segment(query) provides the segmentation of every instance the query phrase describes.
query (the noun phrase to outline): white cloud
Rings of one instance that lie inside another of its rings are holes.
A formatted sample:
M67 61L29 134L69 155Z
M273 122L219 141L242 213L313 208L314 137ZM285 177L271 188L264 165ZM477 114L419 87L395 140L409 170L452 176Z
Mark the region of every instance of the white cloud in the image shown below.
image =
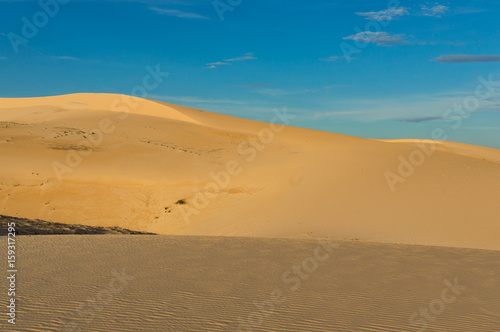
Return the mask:
M459 7L454 10L454 14L457 15L466 14L470 14L481 13L486 11L488 10L472 7Z
M487 130L494 130L498 131L499 129L499 127L482 126L466 126L464 127L470 130L482 130L480 131Z
M301 94L312 93L316 93L316 91L314 91L306 89L292 89L270 88L260 88L262 89L257 89L253 91L256 92L256 93L269 96L276 97L280 97L284 96Z
M348 98L344 99L327 100L319 105L320 112L313 113L312 118L316 119L339 118L363 122L368 122L384 120L405 120L408 122L419 122L434 120L438 120L444 116L446 111L454 109L455 105L463 104L466 98L475 94L475 86L471 85L469 90L446 91L438 94L416 94L404 96L396 99L391 98L355 99ZM476 112L485 111L491 111L500 110L494 106L499 104L488 100L482 100ZM500 92L495 92L492 98L500 97Z
M75 61L80 60L79 58L68 56L51 56L52 59L59 60L70 60Z
M227 62L244 61L249 60L254 60L258 58L254 57L253 53L246 53L245 55L238 57L212 63L208 63L206 68L214 69L215 68L222 65L232 65L229 63L227 63ZM226 62L223 62L225 61L228 61Z
M405 7L395 7L375 12L356 12L356 15L361 16L366 16L364 17L368 20L379 21L384 21L393 20L396 18L401 17L399 16L409 15L409 10Z
M355 60L356 59L348 56L330 56L330 57L322 59L318 59L321 61L328 62L335 62L341 59L351 60Z
M363 116L369 114L369 112L368 111L354 110L352 111L336 111L324 112L316 113L311 117L314 119L321 119L338 117L351 116L357 116L361 115Z
M243 56L242 56L230 59L226 59L225 61L240 61L253 60L258 59L252 55L254 54L252 53L247 53Z
M445 119L441 116L425 116L423 117L412 117L408 118L394 119L394 121L401 122L419 123L424 122L434 121L438 120L442 120Z
M353 35L342 38L345 40L353 40L362 42L367 43L375 43L382 46L386 45L397 44L409 44L409 42L404 38L408 37L404 34L390 35L386 32L380 31L381 32L364 31Z
M257 87L270 86L274 84L260 83L259 83L257 84L240 85L232 85L232 87L236 87L249 88Z
M450 55L443 55L436 58L430 61L448 63L461 63L482 62L500 62L500 56L496 55L479 55L457 54L452 54Z
M231 64L223 62L216 62L212 63L208 63L206 68L213 69L219 67L217 66L226 65L231 65Z
M190 12L186 12L174 9L165 9L157 7L150 7L149 9L159 14L164 15L175 17L183 18L202 19L209 19L208 17L204 16L194 13Z
M449 11L449 7L444 5L436 4L432 6L422 5L421 4L421 8L425 16L437 17L441 17L444 14Z
M215 62L213 63L208 63L206 68L217 68L218 66L225 65L231 65L231 64L223 62Z

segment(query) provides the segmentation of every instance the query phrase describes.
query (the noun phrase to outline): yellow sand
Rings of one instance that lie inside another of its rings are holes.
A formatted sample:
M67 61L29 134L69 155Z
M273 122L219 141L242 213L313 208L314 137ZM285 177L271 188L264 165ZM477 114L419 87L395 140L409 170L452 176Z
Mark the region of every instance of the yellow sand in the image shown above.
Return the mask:
M500 150L455 143L414 140L385 141L365 139L293 127L295 119L285 118L285 122L269 109L269 123L246 120L174 105L120 95L100 94L75 94L53 97L18 99L0 99L0 214L98 226L116 226L159 234L241 236L303 238L329 235L333 238L490 249L500 250ZM407 170L398 158L418 164Z

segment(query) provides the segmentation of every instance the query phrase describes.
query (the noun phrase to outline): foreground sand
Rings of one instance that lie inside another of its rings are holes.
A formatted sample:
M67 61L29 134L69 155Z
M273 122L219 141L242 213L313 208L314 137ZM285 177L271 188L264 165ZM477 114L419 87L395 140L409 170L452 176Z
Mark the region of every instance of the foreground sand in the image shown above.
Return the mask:
M334 238L491 249L500 249L500 231L498 195L500 191L500 150L454 143L413 140L391 141L370 140L280 125L294 125L293 119L269 111L269 121L277 125L240 119L169 104L118 95L96 94L76 94L63 96L25 99L0 99L0 214L26 218L106 227L115 226L140 231L164 234L246 236L301 238L331 234ZM391 187L386 178L389 173L401 177ZM418 165L402 166L399 157L408 161L412 156Z
M143 331L330 331L412 331L487 332L500 331L500 252L471 249L364 243L356 241L336 242L329 252L315 240L289 240L244 238L169 236L135 236L45 235L18 237L18 325L12 331L79 331ZM268 305L262 311L256 306L274 300L274 308ZM458 283L458 289L450 290L445 280ZM6 321L1 319L0 330L6 331ZM304 264L309 273L302 267L297 272L292 268ZM2 240L0 249L4 252L6 242ZM5 290L5 278L0 285ZM419 315L421 309L427 316Z

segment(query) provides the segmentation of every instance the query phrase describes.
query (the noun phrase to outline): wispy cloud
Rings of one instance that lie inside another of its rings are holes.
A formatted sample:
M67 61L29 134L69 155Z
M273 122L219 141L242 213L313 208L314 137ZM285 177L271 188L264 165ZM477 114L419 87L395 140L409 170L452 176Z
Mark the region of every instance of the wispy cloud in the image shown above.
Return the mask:
M68 56L51 56L52 59L57 60L67 60L76 61L80 60L79 58Z
M460 41L430 41L426 42L422 41L419 41L418 44L421 45L442 45L461 46L466 46L467 44L466 42Z
M480 109L484 111L489 111L500 112L500 104L492 104L481 107L483 108Z
M356 59L348 56L329 56L331 57L320 59L319 59L320 61L329 62L335 62L341 59L345 59L351 61Z
M420 94L408 95L397 99L391 98L370 98L366 99L352 98L337 98L332 100L326 99L315 107L319 112L314 114L315 119L327 118L338 119L347 119L351 121L369 122L385 120L404 122L420 122L438 120L442 118L447 110L453 109L454 105L461 104L469 96L474 95L475 87L472 83L469 89L462 90L444 91L438 94ZM494 111L498 109L494 107L499 103L484 100L479 104L478 111ZM500 97L500 93L495 93L492 98Z
M252 53L247 53L243 56L238 57L234 58L224 60L226 61L230 61L231 62L236 61L240 61L253 60L258 59L252 55L255 55Z
M387 32L379 31L381 32L364 31L353 35L342 38L345 40L353 40L366 43L374 43L381 46L385 46L395 44L410 44L406 39L408 37L404 34L389 35Z
M245 104L241 101L237 101L226 99L220 99L202 98L190 96L175 96L155 95L148 95L148 98L157 100L166 101L185 103L195 103L218 104Z
M393 7L395 8L391 8L375 12L356 12L355 14L359 16L364 16L367 20L380 21L384 21L393 20L397 18L405 15L409 15L409 13L408 8L404 7Z
M215 68L222 65L230 65L232 64L226 62L230 62L243 61L249 60L253 60L257 59L254 55L253 53L247 53L244 55L239 57L227 59L226 60L212 63L208 63L206 68L214 69Z
M249 88L258 87L271 86L274 84L251 84L247 85L231 85L234 87L238 87Z
M231 65L231 64L223 62L215 62L213 63L208 63L207 65L208 67L206 68L217 68L217 66L226 65Z
M485 12L486 10L484 9L472 7L459 7L454 10L453 14L457 15L466 14L472 14Z
M314 119L322 119L340 117L349 116L347 117L354 116L361 116L366 115L370 112L358 110L354 110L352 111L336 111L324 112L316 113L311 117Z
M335 90L342 89L350 87L350 85L344 84L333 84L331 85L330 85L322 87L322 91L323 90L328 94L330 94L331 90Z
M200 19L209 19L208 17L191 12L187 12L175 9L167 9L156 7L149 7L149 9L157 13L158 14L164 15L181 18Z
M496 55L478 55L456 54L452 54L450 55L443 55L436 58L430 61L448 63L461 63L482 62L500 62L500 56Z
M487 130L499 130L499 127L483 126L466 126L467 129L472 130L482 130L480 131Z
M401 119L396 119L393 121L402 122L408 122L417 123L431 121L442 120L443 118L439 116L429 116L425 117L417 117Z
M306 89L292 89L270 88L262 88L260 89L256 89L254 92L264 95L275 97L280 97L285 96L302 94L311 93L315 93L317 92L312 90Z
M423 15L427 16L436 17L441 17L449 11L449 7L444 5L436 4L432 6L425 5L421 5L421 9L423 13Z

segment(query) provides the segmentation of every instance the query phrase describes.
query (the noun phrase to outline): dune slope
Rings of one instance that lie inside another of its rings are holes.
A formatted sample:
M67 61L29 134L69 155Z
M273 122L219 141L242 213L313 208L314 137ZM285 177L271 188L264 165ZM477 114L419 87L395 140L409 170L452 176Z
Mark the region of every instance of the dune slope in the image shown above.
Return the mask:
M9 327L5 319L0 322L0 330L7 331L234 331L374 332L409 332L426 331L449 332L499 332L500 320L500 252L472 249L365 243L354 241L332 241L331 250L326 250L328 241L307 240L174 236L134 236L49 235L19 237L23 254L19 259L17 325ZM6 250L6 242L0 242L0 250Z
M500 206L497 201L500 190L500 150L490 149L454 143L413 140L391 141L371 140L293 127L293 120L282 110L269 113L269 123L245 120L175 105L119 95L97 94L75 94L62 96L24 99L0 99L0 214L35 219L98 226L116 226L139 231L163 234L280 237L297 238L330 235L334 238L494 249L500 249Z

